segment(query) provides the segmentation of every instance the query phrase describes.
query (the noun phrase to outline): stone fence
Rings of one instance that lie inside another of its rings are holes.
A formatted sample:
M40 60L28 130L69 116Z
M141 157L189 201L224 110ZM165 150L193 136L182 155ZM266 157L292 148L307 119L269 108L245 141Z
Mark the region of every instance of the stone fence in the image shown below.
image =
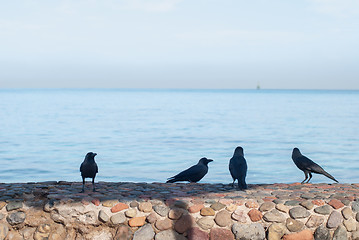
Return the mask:
M82 183L60 182L43 182L41 183L16 183L10 184L0 183L0 240L41 240L108 240L112 239L121 240L182 240L189 239L198 240L205 239L216 240L239 239L243 240L276 239L321 239L348 239L359 240L359 198L359 184L270 184L250 185L247 191L239 191L230 185L220 184L201 184L129 183L117 183L101 182L97 184L98 192L90 192L91 186L87 186L88 192L80 193Z

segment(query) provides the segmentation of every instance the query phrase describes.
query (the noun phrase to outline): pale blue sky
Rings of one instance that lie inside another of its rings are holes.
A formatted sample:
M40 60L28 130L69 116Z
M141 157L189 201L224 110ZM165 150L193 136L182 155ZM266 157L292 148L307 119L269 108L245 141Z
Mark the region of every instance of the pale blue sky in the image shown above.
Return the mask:
M295 89L359 89L359 0L176 0L74 0L70 1L20 0L0 0L0 88L23 87L65 87L168 88L235 88L254 89L259 82L262 88Z

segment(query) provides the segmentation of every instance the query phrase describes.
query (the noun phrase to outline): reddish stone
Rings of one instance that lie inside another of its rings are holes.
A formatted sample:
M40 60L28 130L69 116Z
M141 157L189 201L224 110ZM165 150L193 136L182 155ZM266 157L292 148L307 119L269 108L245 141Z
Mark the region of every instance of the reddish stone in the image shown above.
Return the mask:
M99 206L100 204L100 200L98 199L94 199L91 201L94 205Z
M210 239L213 240L234 240L234 236L232 232L233 231L227 230L229 229L219 228L212 228L210 232Z
M325 202L322 200L312 200L312 202L314 205L321 206L325 205Z
M188 211L191 213L195 213L199 212L203 207L204 209L204 205L202 204L195 204L188 208Z
M217 193L219 194L214 194L214 196L218 197L222 198L220 197L225 197L227 195L223 194Z
M297 186L302 184L298 182L297 182L287 185L290 186Z
M313 240L313 233L309 230L307 229L300 232L286 235L283 236L283 240Z
M250 218L252 222L256 222L261 220L263 216L261 212L259 210L255 209L251 209L248 213L248 215Z
M344 204L340 201L336 199L332 199L328 204L334 208L334 209L338 209L344 207Z
M208 233L205 232L196 227L189 229L188 234L187 236L188 240L209 240L209 236Z
M111 212L114 213L118 212L125 209L128 209L129 207L127 204L120 202L118 203L111 208Z
M268 196L262 199L264 200L262 201L266 202L270 202L276 199L277 199L277 198L273 196L274 197Z
M259 206L257 202L253 201L247 201L245 204L246 207L249 208L258 208L258 206Z
M142 217L137 217L131 218L128 222L129 226L134 227L139 227L144 225L145 223L146 217L144 216Z
M191 215L187 214L186 215L182 215L182 216L175 224L174 228L177 232L182 234L192 227L193 224L194 226L195 221L193 217Z

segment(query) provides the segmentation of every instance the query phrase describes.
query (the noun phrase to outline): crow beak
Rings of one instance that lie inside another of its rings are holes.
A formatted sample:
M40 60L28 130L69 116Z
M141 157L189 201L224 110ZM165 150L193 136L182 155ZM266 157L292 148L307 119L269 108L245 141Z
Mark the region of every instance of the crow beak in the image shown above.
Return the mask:
M95 156L98 154L96 153L92 154Z
M211 159L206 160L209 162L210 162L214 161Z

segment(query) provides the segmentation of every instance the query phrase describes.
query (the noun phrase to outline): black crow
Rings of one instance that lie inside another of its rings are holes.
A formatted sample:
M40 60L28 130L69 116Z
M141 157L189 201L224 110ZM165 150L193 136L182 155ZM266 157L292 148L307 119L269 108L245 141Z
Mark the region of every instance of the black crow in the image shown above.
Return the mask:
M233 180L232 186L234 187L234 183L237 178L238 181L238 188L241 189L247 189L247 185L245 180L247 172L247 165L246 160L244 157L243 148L239 146L235 149L233 156L230 160L229 165L229 170Z
M208 171L208 163L213 161L213 160L205 158L201 158L197 164L191 167L168 179L167 183L173 183L179 181L199 182L207 173Z
M97 154L92 152L88 152L85 157L85 158L80 167L80 170L83 182L82 191L80 192L84 192L85 180L85 178L92 178L93 191L96 192L94 182L95 177L98 172L98 167L96 163L94 158Z
M298 148L294 148L292 154L292 158L295 164L299 169L303 171L305 175L305 179L301 182L302 184L307 180L306 184L307 183L311 180L312 176L312 173L322 174L336 182L338 182L333 176L328 173L321 167L310 159L305 156L301 154L300 150ZM309 180L308 177L308 173L309 175Z

